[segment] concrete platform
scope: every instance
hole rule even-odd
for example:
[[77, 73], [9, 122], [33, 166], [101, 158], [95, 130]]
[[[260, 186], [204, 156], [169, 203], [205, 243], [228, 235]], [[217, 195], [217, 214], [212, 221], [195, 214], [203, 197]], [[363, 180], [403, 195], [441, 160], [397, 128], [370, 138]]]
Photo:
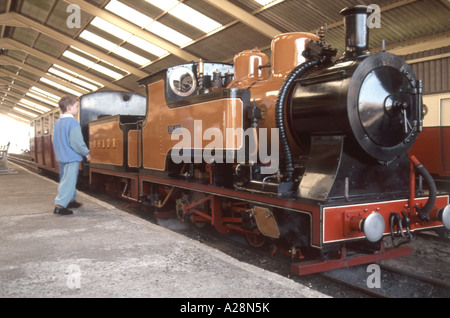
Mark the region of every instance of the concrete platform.
[[74, 210], [74, 214], [69, 216], [53, 215], [54, 201], [58, 183], [11, 164], [16, 174], [0, 175], [0, 297], [6, 298], [51, 297], [140, 297], [163, 298], [305, 298], [328, 297], [323, 294], [281, 276], [239, 261], [221, 252], [159, 226], [124, 212], [83, 193], [79, 193], [78, 201], [83, 203], [82, 207]]

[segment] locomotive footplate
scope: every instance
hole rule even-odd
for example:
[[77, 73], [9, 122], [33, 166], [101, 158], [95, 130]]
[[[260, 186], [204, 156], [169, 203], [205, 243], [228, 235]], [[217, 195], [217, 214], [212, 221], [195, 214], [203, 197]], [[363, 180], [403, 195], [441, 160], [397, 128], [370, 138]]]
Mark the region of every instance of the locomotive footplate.
[[[435, 206], [432, 211], [433, 218], [427, 221], [421, 220], [417, 212], [410, 210], [410, 203], [408, 199], [390, 200], [379, 202], [373, 202], [358, 204], [335, 206], [326, 206], [322, 207], [323, 228], [322, 245], [344, 243], [357, 239], [366, 239], [372, 242], [376, 242], [380, 240], [382, 236], [387, 236], [393, 234], [395, 238], [400, 237], [405, 238], [413, 232], [417, 230], [435, 229], [443, 225], [439, 218], [435, 216], [436, 212], [441, 210], [441, 207], [446, 207], [449, 203], [449, 199], [448, 195], [437, 195]], [[427, 197], [414, 198], [413, 206], [421, 206], [425, 205], [428, 199]], [[395, 246], [401, 245], [396, 242], [395, 242]]]
[[339, 259], [328, 260], [318, 259], [293, 263], [290, 268], [292, 273], [298, 275], [305, 275], [343, 268], [365, 264], [375, 263], [382, 260], [406, 256], [412, 254], [412, 248], [407, 246], [397, 248], [387, 249], [386, 250], [382, 241], [380, 250], [375, 252], [372, 254], [365, 254], [352, 256], [348, 256], [345, 244], [341, 244], [340, 257]]

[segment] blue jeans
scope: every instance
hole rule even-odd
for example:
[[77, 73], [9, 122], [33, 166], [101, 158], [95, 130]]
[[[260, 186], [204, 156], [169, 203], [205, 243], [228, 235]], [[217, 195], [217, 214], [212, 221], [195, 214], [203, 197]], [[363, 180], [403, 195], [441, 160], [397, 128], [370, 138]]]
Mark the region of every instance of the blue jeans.
[[59, 178], [60, 180], [58, 188], [58, 194], [55, 199], [55, 205], [61, 206], [65, 208], [71, 201], [75, 200], [76, 196], [77, 196], [76, 191], [76, 186], [78, 177], [79, 167], [79, 162], [71, 162], [69, 163], [59, 163], [59, 172], [60, 170]]

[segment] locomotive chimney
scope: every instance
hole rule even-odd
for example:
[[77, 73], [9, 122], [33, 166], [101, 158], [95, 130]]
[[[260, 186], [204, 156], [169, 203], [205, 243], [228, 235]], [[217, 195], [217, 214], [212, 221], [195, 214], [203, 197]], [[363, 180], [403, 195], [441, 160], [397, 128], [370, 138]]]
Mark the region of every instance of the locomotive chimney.
[[344, 16], [345, 32], [346, 50], [344, 58], [350, 58], [360, 56], [368, 53], [369, 34], [367, 21], [368, 15], [368, 11], [371, 11], [368, 6], [362, 5], [355, 5], [357, 6], [348, 7], [342, 10], [340, 14]]

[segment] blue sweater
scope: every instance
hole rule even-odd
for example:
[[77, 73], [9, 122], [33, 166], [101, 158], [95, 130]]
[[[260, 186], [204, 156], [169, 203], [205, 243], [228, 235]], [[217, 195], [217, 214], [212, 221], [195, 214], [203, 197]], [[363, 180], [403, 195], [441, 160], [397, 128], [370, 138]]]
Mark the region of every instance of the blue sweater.
[[64, 115], [56, 121], [53, 133], [53, 147], [57, 161], [61, 163], [78, 162], [82, 160], [82, 156], [85, 156], [89, 154], [89, 150], [84, 142], [81, 131], [80, 123], [71, 115], [67, 116]]

